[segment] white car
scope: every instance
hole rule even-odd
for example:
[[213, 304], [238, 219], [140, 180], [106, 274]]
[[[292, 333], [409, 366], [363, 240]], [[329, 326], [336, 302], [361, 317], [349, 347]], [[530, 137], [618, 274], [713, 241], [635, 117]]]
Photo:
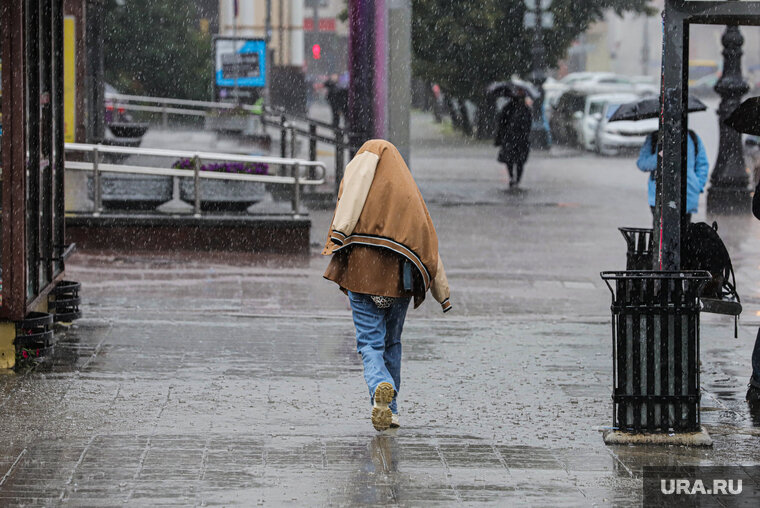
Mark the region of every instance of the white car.
[[556, 108], [558, 100], [563, 93], [576, 87], [582, 87], [585, 81], [592, 83], [602, 76], [615, 76], [611, 73], [588, 72], [587, 71], [570, 73], [558, 80], [549, 77], [543, 86], [545, 97], [545, 103], [551, 108]]
[[651, 76], [645, 76], [642, 75], [638, 76], [633, 76], [629, 79], [634, 83], [635, 91], [641, 95], [659, 95], [659, 83], [658, 78]]
[[604, 113], [608, 104], [613, 104], [618, 106], [621, 104], [636, 101], [641, 97], [634, 93], [605, 93], [603, 94], [590, 94], [585, 97], [585, 101], [584, 110], [575, 112], [573, 118], [573, 125], [578, 137], [578, 144], [587, 150], [592, 151], [596, 150], [598, 131], [600, 124], [606, 123]]
[[621, 121], [609, 122], [608, 120], [622, 103], [617, 101], [608, 101], [603, 107], [601, 118], [597, 126], [595, 148], [598, 153], [605, 155], [616, 155], [622, 150], [639, 150], [644, 143], [647, 135], [658, 130], [659, 126], [659, 118], [653, 118], [634, 121]]
[[545, 96], [545, 103], [547, 107], [547, 116], [550, 117], [558, 106], [560, 97], [567, 91], [574, 91], [587, 94], [608, 93], [632, 93], [640, 96], [658, 94], [658, 87], [654, 78], [640, 76], [636, 77], [621, 75], [610, 72], [573, 72], [558, 80], [548, 80], [544, 86]]

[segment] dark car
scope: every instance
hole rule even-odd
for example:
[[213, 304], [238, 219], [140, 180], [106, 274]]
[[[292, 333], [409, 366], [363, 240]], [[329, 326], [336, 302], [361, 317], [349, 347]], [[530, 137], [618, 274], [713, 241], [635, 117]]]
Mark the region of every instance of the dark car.
[[104, 121], [107, 128], [104, 136], [103, 144], [128, 147], [139, 147], [142, 141], [142, 138], [148, 128], [148, 123], [136, 122], [129, 113], [125, 110], [124, 106], [118, 103], [116, 96], [120, 94], [114, 87], [106, 82], [104, 97], [105, 106]]
[[588, 92], [571, 90], [562, 94], [558, 100], [556, 106], [552, 111], [549, 123], [552, 139], [554, 143], [569, 145], [578, 145], [578, 134], [574, 124], [583, 116]]

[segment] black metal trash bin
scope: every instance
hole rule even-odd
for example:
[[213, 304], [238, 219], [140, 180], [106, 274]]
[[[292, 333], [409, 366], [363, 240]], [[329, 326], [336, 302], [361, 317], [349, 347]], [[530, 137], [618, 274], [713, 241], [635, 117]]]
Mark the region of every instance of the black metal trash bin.
[[651, 270], [653, 267], [653, 250], [654, 246], [653, 237], [653, 228], [645, 228], [620, 227], [619, 229], [626, 241], [627, 247], [626, 270]]
[[707, 271], [677, 272], [653, 271], [612, 271], [600, 273], [612, 295], [613, 369], [613, 426], [618, 430], [632, 432], [688, 432], [700, 430], [699, 338], [700, 290], [710, 276]]
[[81, 317], [81, 312], [79, 308], [81, 301], [78, 293], [81, 288], [81, 284], [79, 282], [63, 280], [58, 282], [51, 292], [48, 297], [48, 311], [53, 314], [55, 323], [69, 323]]
[[54, 344], [54, 332], [52, 328], [54, 319], [52, 314], [41, 312], [30, 312], [23, 321], [16, 322], [16, 336], [14, 342], [17, 349], [24, 349], [32, 351], [34, 356], [42, 356], [48, 353]]

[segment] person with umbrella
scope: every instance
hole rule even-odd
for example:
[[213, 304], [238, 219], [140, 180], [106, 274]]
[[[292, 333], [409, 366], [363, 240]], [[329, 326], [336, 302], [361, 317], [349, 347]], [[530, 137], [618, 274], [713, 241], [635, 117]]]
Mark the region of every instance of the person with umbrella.
[[[760, 135], [760, 97], [753, 97], [744, 101], [723, 123], [740, 132], [752, 135]], [[758, 330], [751, 358], [752, 371], [745, 398], [753, 411], [760, 410], [760, 328]], [[760, 184], [759, 182], [753, 194], [752, 209], [753, 215], [760, 220]]]
[[522, 177], [524, 165], [528, 158], [530, 150], [530, 134], [532, 122], [531, 106], [533, 102], [525, 88], [514, 86], [509, 93], [512, 99], [502, 108], [497, 120], [497, 126], [494, 144], [501, 147], [498, 153], [497, 160], [506, 164], [510, 180], [509, 181], [510, 188], [515, 187], [520, 183]]
[[[709, 174], [709, 163], [704, 145], [698, 135], [693, 131], [689, 129], [687, 144], [687, 182], [686, 211], [685, 222], [690, 222], [692, 214], [697, 213], [698, 209], [699, 196], [704, 190]], [[640, 170], [649, 173], [648, 186], [648, 202], [655, 221], [656, 187], [656, 173], [660, 156], [662, 151], [661, 144], [658, 139], [659, 132], [655, 131], [647, 136], [643, 145], [640, 150], [637, 166]], [[622, 105], [618, 109], [610, 118], [609, 122], [624, 120], [638, 120], [658, 117], [660, 113], [659, 98], [649, 98]], [[707, 109], [706, 105], [694, 97], [689, 96], [687, 108], [689, 112], [702, 111]]]
[[[696, 214], [698, 210], [699, 195], [703, 192], [709, 175], [709, 164], [705, 148], [700, 138], [692, 129], [688, 131], [687, 153], [687, 200], [685, 222], [690, 222], [692, 214]], [[648, 187], [648, 201], [654, 218], [655, 214], [656, 179], [655, 172], [658, 166], [658, 155], [662, 150], [661, 145], [658, 141], [658, 132], [654, 132], [648, 135], [640, 151], [636, 166], [642, 171], [649, 172]]]

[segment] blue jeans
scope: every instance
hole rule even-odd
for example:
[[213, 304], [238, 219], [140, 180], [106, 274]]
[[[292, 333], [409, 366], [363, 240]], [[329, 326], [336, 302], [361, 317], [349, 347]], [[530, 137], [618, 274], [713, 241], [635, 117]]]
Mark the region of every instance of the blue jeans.
[[750, 382], [754, 387], [760, 388], [760, 330], [759, 328], [755, 343], [751, 359], [752, 365], [752, 370], [753, 370]]
[[397, 403], [396, 399], [401, 383], [401, 358], [402, 354], [401, 335], [410, 298], [406, 297], [397, 299], [389, 308], [379, 309], [368, 295], [350, 292], [348, 294], [353, 316], [356, 331], [357, 351], [361, 354], [364, 367], [364, 375], [372, 400], [376, 387], [383, 382], [387, 382], [392, 385], [396, 393], [390, 406], [392, 413], [397, 414]]

